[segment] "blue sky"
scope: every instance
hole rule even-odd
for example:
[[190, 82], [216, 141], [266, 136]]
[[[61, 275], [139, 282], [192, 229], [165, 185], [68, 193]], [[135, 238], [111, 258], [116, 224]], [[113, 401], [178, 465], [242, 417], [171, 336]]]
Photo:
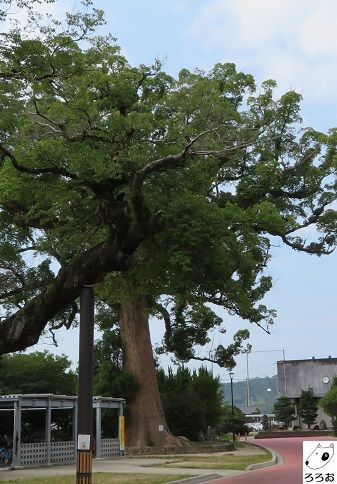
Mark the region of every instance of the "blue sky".
[[[174, 75], [182, 68], [211, 68], [216, 62], [234, 62], [240, 70], [253, 74], [258, 82], [270, 78], [276, 79], [279, 85], [278, 93], [294, 88], [303, 95], [302, 113], [305, 125], [322, 130], [337, 126], [337, 3], [333, 0], [233, 0], [143, 0], [101, 1], [94, 3], [107, 12], [107, 30], [116, 36], [125, 56], [134, 64], [151, 64], [156, 57], [165, 61], [165, 70]], [[225, 317], [225, 323], [228, 328], [227, 343], [236, 330], [247, 327], [252, 331], [253, 352], [250, 358], [250, 376], [272, 375], [276, 373], [276, 360], [282, 358], [282, 348], [288, 359], [337, 356], [336, 341], [337, 285], [336, 280], [337, 254], [320, 258], [292, 252], [289, 248], [282, 247], [280, 242], [280, 247], [273, 248], [273, 259], [267, 271], [274, 279], [274, 287], [264, 302], [278, 311], [278, 318], [271, 335], [266, 335], [258, 328], [237, 319]], [[77, 349], [76, 332], [59, 334], [59, 352], [68, 353], [73, 360], [77, 360]], [[245, 357], [238, 357], [235, 379], [245, 379]], [[160, 323], [152, 322], [153, 341], [160, 339]], [[223, 369], [218, 372], [225, 381], [229, 378]], [[63, 10], [64, 3], [54, 7], [56, 13]], [[215, 335], [214, 344], [219, 343], [219, 336]], [[38, 348], [53, 348], [39, 344]], [[79, 3], [73, 3], [74, 10]], [[253, 351], [271, 351], [262, 353]]]

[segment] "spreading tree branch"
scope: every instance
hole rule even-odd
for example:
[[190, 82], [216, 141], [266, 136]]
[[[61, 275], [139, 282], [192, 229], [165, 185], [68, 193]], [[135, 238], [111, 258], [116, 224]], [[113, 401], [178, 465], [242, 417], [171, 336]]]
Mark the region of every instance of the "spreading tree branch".
[[95, 284], [102, 281], [108, 272], [126, 270], [130, 263], [130, 254], [123, 253], [115, 247], [105, 243], [101, 243], [81, 254], [67, 266], [62, 268], [57, 275], [39, 294], [34, 297], [22, 308], [15, 313], [0, 322], [0, 354], [21, 350], [37, 343], [38, 339], [46, 325], [61, 311], [72, 303], [79, 295], [82, 286], [86, 284]]
[[4, 300], [9, 298], [15, 295], [22, 294], [23, 294], [28, 291], [39, 289], [40, 289], [45, 286], [45, 283], [44, 283], [38, 282], [40, 283], [29, 284], [31, 285], [26, 285], [26, 284], [22, 286], [6, 292], [0, 293], [0, 300]]
[[185, 162], [188, 155], [191, 147], [200, 139], [207, 134], [211, 132], [216, 130], [216, 128], [212, 128], [201, 132], [189, 141], [185, 146], [178, 154], [174, 155], [169, 155], [165, 157], [155, 160], [151, 162], [146, 165], [135, 174], [135, 186], [137, 187], [141, 186], [146, 177], [151, 173], [155, 171], [160, 171], [179, 167], [183, 162]]
[[164, 339], [165, 345], [168, 351], [173, 351], [173, 349], [171, 343], [172, 333], [172, 329], [171, 320], [169, 312], [164, 306], [159, 303], [154, 301], [153, 304], [153, 308], [160, 313], [163, 318], [165, 326], [165, 330]]
[[72, 173], [65, 169], [56, 167], [38, 168], [30, 168], [20, 164], [16, 159], [16, 157], [7, 149], [0, 143], [0, 163], [3, 163], [4, 159], [8, 157], [12, 163], [15, 169], [21, 172], [38, 175], [45, 174], [53, 174], [63, 176], [74, 180], [78, 180], [78, 176]]

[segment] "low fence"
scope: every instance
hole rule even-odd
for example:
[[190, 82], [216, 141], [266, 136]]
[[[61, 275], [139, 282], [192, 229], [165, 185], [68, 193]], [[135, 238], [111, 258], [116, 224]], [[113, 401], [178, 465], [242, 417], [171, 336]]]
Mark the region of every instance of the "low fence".
[[[21, 444], [20, 461], [20, 466], [33, 466], [47, 464], [63, 464], [70, 463], [75, 461], [75, 450], [74, 441], [67, 441], [63, 442], [51, 442], [50, 453], [50, 462], [48, 462], [48, 457], [47, 453], [48, 451], [46, 443], [31, 443]], [[108, 458], [120, 455], [119, 440], [117, 439], [101, 439], [101, 458]]]
[[43, 464], [47, 463], [47, 443], [28, 443], [26, 444], [21, 444], [20, 460], [20, 464], [24, 466], [36, 465]]
[[107, 458], [115, 456], [119, 456], [120, 454], [119, 440], [117, 439], [102, 439], [101, 442], [101, 457], [103, 458]]

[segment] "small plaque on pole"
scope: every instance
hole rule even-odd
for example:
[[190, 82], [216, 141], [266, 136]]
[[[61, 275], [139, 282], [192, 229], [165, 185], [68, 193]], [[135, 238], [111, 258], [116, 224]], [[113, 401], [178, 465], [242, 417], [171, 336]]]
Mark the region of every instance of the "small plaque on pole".
[[161, 423], [159, 426], [159, 432], [163, 432], [164, 431], [164, 427]]
[[90, 435], [83, 434], [79, 434], [78, 437], [78, 450], [90, 450]]

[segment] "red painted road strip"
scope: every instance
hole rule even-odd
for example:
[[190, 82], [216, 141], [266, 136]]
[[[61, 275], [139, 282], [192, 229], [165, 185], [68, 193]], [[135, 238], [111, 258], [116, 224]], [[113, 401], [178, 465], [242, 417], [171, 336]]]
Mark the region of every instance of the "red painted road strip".
[[256, 442], [277, 452], [283, 457], [283, 464], [248, 472], [239, 476], [220, 479], [212, 482], [216, 484], [302, 484], [302, 443], [304, 440], [315, 441], [327, 441], [331, 443], [331, 439], [324, 437], [293, 437], [291, 438], [259, 439]]

